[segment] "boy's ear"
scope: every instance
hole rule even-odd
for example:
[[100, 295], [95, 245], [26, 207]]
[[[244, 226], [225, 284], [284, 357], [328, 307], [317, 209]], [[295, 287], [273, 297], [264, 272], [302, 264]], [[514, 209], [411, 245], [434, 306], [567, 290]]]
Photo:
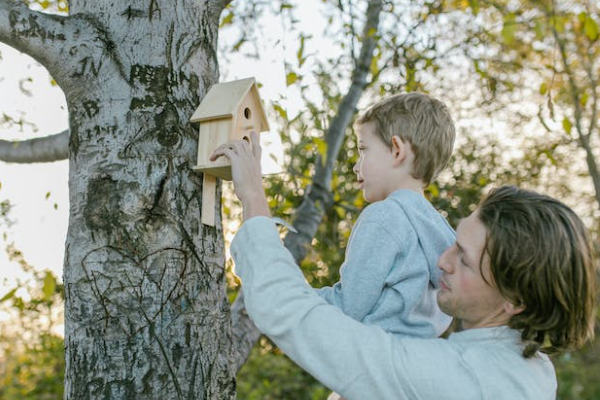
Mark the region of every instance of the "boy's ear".
[[407, 149], [408, 143], [402, 141], [401, 137], [394, 135], [391, 139], [391, 148], [392, 154], [395, 160], [394, 165], [400, 165], [406, 159], [407, 155]]

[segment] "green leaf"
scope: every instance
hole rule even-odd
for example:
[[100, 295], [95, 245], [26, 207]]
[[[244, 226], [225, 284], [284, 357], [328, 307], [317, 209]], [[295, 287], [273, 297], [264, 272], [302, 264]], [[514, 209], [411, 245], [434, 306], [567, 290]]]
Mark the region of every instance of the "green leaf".
[[431, 193], [432, 197], [436, 198], [439, 197], [440, 193], [438, 186], [434, 183], [431, 183], [427, 188], [426, 190], [430, 193]]
[[551, 17], [551, 24], [554, 29], [559, 33], [563, 33], [564, 31], [566, 21], [565, 17], [555, 15]]
[[544, 19], [537, 19], [535, 23], [534, 29], [536, 36], [537, 39], [539, 40], [543, 39], [546, 35], [547, 29], [546, 23]]
[[239, 51], [239, 50], [243, 44], [247, 41], [243, 36], [242, 38], [237, 41], [234, 45], [233, 48], [235, 51]]
[[370, 72], [372, 76], [376, 76], [379, 72], [380, 70], [378, 65], [381, 58], [381, 52], [377, 51], [373, 56], [371, 60], [370, 68]]
[[540, 86], [540, 87], [539, 91], [541, 95], [545, 95], [548, 91], [548, 86], [546, 82], [543, 82]]
[[504, 16], [503, 27], [501, 32], [503, 40], [504, 40], [505, 44], [509, 45], [513, 43], [515, 38], [516, 26], [515, 13], [510, 13]]
[[594, 41], [598, 39], [599, 33], [599, 29], [597, 23], [588, 15], [586, 19], [585, 20], [584, 26], [585, 34], [587, 35], [590, 40]]
[[219, 26], [219, 28], [223, 28], [222, 27], [233, 23], [234, 13], [230, 11], [222, 20]]
[[287, 111], [277, 104], [274, 104], [273, 106], [276, 111], [278, 112], [281, 117], [287, 121], [288, 119]]
[[326, 162], [327, 158], [327, 144], [323, 139], [319, 138], [314, 138], [314, 143], [316, 144], [317, 148], [318, 151], [322, 159], [322, 162], [323, 166]]
[[469, 0], [468, 2], [471, 9], [474, 15], [477, 15], [480, 9], [479, 2], [478, 0]]
[[4, 296], [0, 299], [0, 303], [4, 302], [14, 297], [14, 296], [16, 292], [19, 288], [15, 288], [10, 291]]
[[305, 36], [301, 36], [300, 41], [300, 46], [297, 53], [298, 65], [299, 67], [303, 67], [302, 66], [306, 60], [306, 57], [304, 56], [305, 42], [306, 37]]
[[562, 122], [562, 125], [565, 132], [569, 135], [571, 134], [572, 124], [568, 117], [565, 117]]
[[580, 104], [584, 107], [586, 106], [589, 99], [589, 96], [588, 92], [584, 92], [581, 97], [580, 100]]
[[298, 81], [298, 76], [296, 73], [292, 72], [291, 72], [286, 75], [286, 85], [289, 86], [293, 84]]
[[46, 201], [51, 195], [51, 192], [47, 192], [45, 196]]
[[54, 293], [55, 293], [56, 287], [56, 279], [52, 273], [47, 271], [44, 281], [42, 290], [44, 295], [44, 300], [49, 301]]

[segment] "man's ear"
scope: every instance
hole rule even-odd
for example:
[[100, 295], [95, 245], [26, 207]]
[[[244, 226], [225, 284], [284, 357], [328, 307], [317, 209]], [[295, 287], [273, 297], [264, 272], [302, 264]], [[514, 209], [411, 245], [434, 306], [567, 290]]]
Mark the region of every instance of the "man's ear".
[[518, 314], [522, 312], [526, 309], [526, 305], [516, 305], [511, 302], [505, 300], [504, 305], [504, 309], [506, 313], [512, 316]]
[[392, 155], [394, 159], [394, 165], [396, 166], [402, 164], [405, 160], [408, 154], [408, 146], [410, 146], [409, 142], [404, 142], [399, 136], [395, 135], [391, 137], [391, 147]]

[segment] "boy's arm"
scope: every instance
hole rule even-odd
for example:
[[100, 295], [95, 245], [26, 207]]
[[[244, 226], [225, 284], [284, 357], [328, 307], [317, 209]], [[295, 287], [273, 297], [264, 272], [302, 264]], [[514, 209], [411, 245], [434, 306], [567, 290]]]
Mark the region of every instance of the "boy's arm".
[[319, 288], [314, 289], [317, 294], [324, 299], [330, 304], [334, 305], [339, 308], [341, 308], [340, 304], [335, 301], [340, 299], [341, 295], [340, 291], [341, 289], [341, 285], [339, 281], [332, 286], [327, 286]]
[[390, 271], [401, 255], [400, 240], [389, 232], [377, 221], [371, 219], [369, 213], [373, 210], [365, 210], [368, 215], [363, 215], [353, 231], [346, 253], [346, 259], [342, 267], [340, 281], [330, 290], [326, 292], [328, 302], [341, 308], [343, 312], [360, 322], [373, 311], [385, 288]]

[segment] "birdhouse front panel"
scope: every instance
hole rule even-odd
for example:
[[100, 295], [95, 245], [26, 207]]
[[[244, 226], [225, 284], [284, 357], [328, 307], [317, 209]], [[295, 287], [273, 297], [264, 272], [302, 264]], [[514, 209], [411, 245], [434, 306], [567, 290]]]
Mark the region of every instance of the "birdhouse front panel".
[[209, 156], [215, 148], [229, 141], [229, 138], [233, 129], [233, 122], [231, 118], [226, 118], [201, 122], [199, 136], [197, 165], [194, 169], [224, 179], [231, 180], [231, 165], [229, 159], [225, 157], [220, 157], [214, 162], [209, 160]]
[[243, 98], [237, 110], [235, 117], [235, 127], [230, 140], [239, 140], [244, 138], [244, 136], [249, 136], [250, 130], [259, 133], [263, 130], [261, 119], [262, 106], [259, 98], [258, 98], [256, 90], [250, 90], [248, 94]]

